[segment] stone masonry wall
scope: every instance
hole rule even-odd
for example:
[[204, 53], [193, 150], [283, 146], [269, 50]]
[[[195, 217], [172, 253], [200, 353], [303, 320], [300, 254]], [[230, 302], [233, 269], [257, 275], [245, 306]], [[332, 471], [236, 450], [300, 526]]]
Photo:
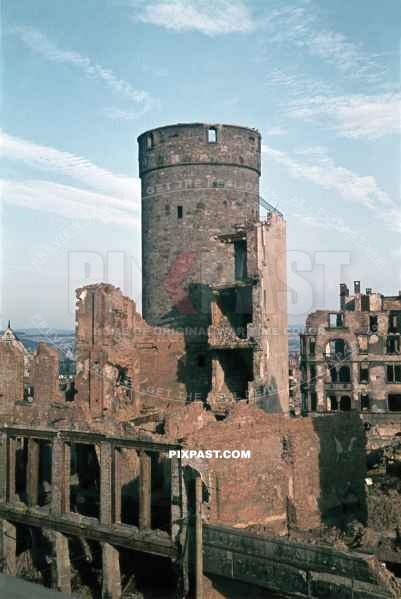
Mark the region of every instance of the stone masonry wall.
[[[234, 232], [236, 226], [256, 222], [258, 217], [260, 162], [260, 134], [252, 129], [222, 125], [216, 126], [217, 143], [207, 143], [208, 124], [190, 124], [165, 127], [148, 132], [139, 137], [139, 157], [142, 186], [142, 252], [144, 285], [143, 290], [143, 315], [148, 322], [156, 324], [165, 319], [170, 319], [176, 324], [183, 321], [190, 326], [198, 326], [202, 323], [208, 324], [209, 285], [232, 281], [234, 277], [233, 262], [233, 248], [231, 244], [221, 244], [218, 235]], [[190, 266], [184, 284], [195, 310], [180, 314], [165, 287], [166, 278], [178, 256], [181, 262], [188, 257]], [[151, 135], [154, 145], [147, 145]], [[178, 279], [174, 286], [180, 287], [181, 283]], [[179, 207], [182, 211], [181, 218], [178, 213]]]
[[0, 417], [6, 417], [13, 413], [15, 401], [19, 401], [23, 399], [24, 393], [24, 355], [22, 351], [13, 344], [6, 342], [0, 342]]

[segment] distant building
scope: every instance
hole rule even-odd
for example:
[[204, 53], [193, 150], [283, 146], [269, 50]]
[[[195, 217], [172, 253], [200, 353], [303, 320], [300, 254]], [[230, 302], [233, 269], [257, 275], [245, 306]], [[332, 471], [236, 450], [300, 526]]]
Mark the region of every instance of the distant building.
[[28, 378], [29, 376], [31, 360], [32, 360], [32, 353], [26, 348], [22, 342], [15, 333], [11, 327], [11, 323], [9, 319], [7, 328], [4, 331], [0, 336], [0, 343], [8, 344], [12, 346], [24, 354], [24, 377]]
[[300, 360], [300, 356], [299, 352], [292, 351], [294, 352], [289, 352], [289, 359], [288, 363], [289, 377], [289, 410], [292, 415], [299, 415], [301, 412], [301, 381]]
[[319, 310], [308, 316], [304, 333], [301, 338], [302, 406], [303, 412], [347, 411], [352, 410], [379, 412], [401, 412], [401, 292], [396, 296], [385, 296], [368, 288], [365, 293], [361, 293], [359, 281], [354, 281], [354, 293], [351, 297], [348, 288], [345, 284], [340, 284], [340, 311]]

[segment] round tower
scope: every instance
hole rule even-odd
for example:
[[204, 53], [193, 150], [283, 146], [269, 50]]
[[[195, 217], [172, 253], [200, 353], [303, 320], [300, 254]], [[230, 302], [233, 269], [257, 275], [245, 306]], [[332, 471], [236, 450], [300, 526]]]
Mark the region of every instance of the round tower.
[[234, 243], [224, 243], [224, 238], [256, 222], [259, 217], [259, 188], [261, 137], [258, 130], [232, 125], [194, 123], [171, 125], [150, 130], [139, 136], [139, 170], [142, 186], [142, 244], [143, 316], [149, 323], [178, 325], [207, 323], [209, 316], [208, 304], [211, 285], [225, 284], [234, 280]]

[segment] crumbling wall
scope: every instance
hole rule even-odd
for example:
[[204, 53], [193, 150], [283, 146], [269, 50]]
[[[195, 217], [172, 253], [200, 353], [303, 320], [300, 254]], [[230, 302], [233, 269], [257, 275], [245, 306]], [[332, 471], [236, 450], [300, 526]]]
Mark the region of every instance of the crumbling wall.
[[[229, 403], [239, 399], [250, 398], [266, 411], [272, 413], [289, 413], [288, 349], [286, 293], [286, 223], [281, 214], [273, 211], [264, 222], [245, 227], [240, 240], [246, 248], [246, 275], [230, 285], [219, 284], [215, 289], [215, 298], [211, 306], [212, 324], [209, 328], [209, 344], [212, 350], [212, 388], [207, 400], [216, 410], [224, 408], [224, 402]], [[240, 232], [233, 233], [231, 239], [226, 235], [225, 242], [238, 243]]]
[[364, 486], [365, 466], [365, 437], [362, 423], [356, 415], [342, 414], [292, 419], [280, 414], [268, 414], [254, 405], [241, 401], [234, 405], [224, 421], [215, 420], [210, 413], [193, 404], [178, 412], [166, 414], [165, 431], [171, 440], [182, 439], [187, 449], [218, 450], [247, 450], [251, 452], [251, 458], [198, 458], [192, 462], [192, 467], [200, 471], [209, 493], [209, 509], [206, 516], [209, 521], [242, 527], [258, 524], [275, 533], [284, 534], [289, 526], [304, 529], [317, 529], [326, 521], [341, 519], [345, 510], [352, 517], [363, 519], [366, 515]]
[[254, 289], [254, 322], [256, 334], [261, 351], [255, 355], [255, 366], [257, 377], [269, 390], [267, 397], [263, 396], [257, 403], [267, 411], [288, 413], [289, 407], [288, 370], [288, 324], [286, 274], [286, 223], [282, 215], [274, 211], [269, 216], [266, 222], [256, 225], [257, 247], [257, 258], [259, 277], [259, 284]]
[[[367, 512], [365, 488], [366, 466], [366, 439], [364, 427], [357, 413], [341, 413], [314, 417], [308, 420], [311, 424], [320, 444], [319, 459], [319, 485], [314, 489], [319, 499], [320, 512], [325, 515], [325, 520], [329, 522], [343, 516], [348, 517], [352, 514], [361, 521], [365, 521]], [[308, 463], [301, 457], [305, 454], [299, 449], [295, 454], [300, 464], [305, 468]], [[307, 476], [306, 470], [303, 475]], [[300, 471], [297, 466], [296, 471]]]
[[1, 341], [0, 344], [0, 418], [5, 418], [9, 417], [13, 414], [15, 402], [23, 400], [24, 394], [24, 354], [19, 347], [9, 342]]
[[290, 465], [283, 446], [282, 417], [278, 415], [268, 415], [261, 410], [244, 402], [238, 402], [224, 421], [207, 422], [203, 428], [191, 432], [187, 431], [184, 441], [185, 446], [191, 449], [234, 450], [249, 450], [251, 458], [224, 458], [214, 457], [193, 465], [203, 471], [203, 479], [210, 493], [209, 510], [206, 516], [211, 523], [219, 522], [238, 527], [246, 527], [256, 523], [261, 523], [280, 533], [285, 533], [287, 524], [287, 499], [289, 492], [289, 477]]
[[88, 405], [93, 417], [112, 415], [119, 420], [128, 420], [139, 414], [144, 406], [162, 406], [166, 400], [185, 402], [185, 386], [182, 372], [185, 366], [184, 350], [185, 346], [183, 335], [168, 328], [152, 328], [144, 321], [136, 310], [135, 303], [111, 285], [100, 284], [90, 286], [77, 290], [77, 353], [76, 402]]
[[33, 401], [43, 403], [47, 405], [55, 401], [64, 401], [64, 396], [59, 390], [58, 375], [59, 377], [59, 358], [57, 348], [41, 341], [38, 345], [33, 356], [31, 367], [31, 384], [33, 388]]

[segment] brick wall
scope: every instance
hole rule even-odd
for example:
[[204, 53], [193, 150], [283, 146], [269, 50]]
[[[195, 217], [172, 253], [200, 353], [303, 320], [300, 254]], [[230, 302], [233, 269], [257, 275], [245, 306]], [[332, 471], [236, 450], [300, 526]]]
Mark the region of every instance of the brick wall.
[[8, 342], [0, 342], [0, 416], [5, 417], [9, 416], [13, 413], [15, 401], [23, 400], [24, 392], [24, 355], [20, 348], [13, 344]]
[[190, 406], [184, 411], [193, 415], [193, 419], [177, 414], [166, 414], [166, 432], [172, 432], [176, 438], [184, 437], [185, 447], [206, 449], [251, 450], [251, 459], [217, 458], [194, 460], [191, 467], [200, 471], [210, 494], [209, 507], [205, 516], [211, 521], [242, 527], [259, 524], [274, 532], [285, 533], [288, 524], [302, 529], [317, 528], [332, 514], [342, 513], [345, 508], [357, 516], [365, 516], [364, 478], [365, 474], [365, 440], [363, 427], [358, 417], [349, 414], [291, 419], [283, 415], [272, 415], [244, 402], [239, 402], [224, 421], [210, 421], [207, 417], [202, 420], [200, 411]]

